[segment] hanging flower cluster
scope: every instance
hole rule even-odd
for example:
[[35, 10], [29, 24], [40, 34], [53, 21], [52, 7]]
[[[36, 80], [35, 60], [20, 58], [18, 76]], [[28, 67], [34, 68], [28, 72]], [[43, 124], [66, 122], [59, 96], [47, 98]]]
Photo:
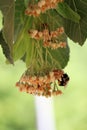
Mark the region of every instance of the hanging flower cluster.
[[30, 74], [26, 71], [22, 76], [19, 81], [19, 82], [16, 83], [16, 86], [19, 87], [20, 91], [24, 91], [30, 94], [37, 95], [39, 95], [40, 97], [40, 95], [48, 97], [54, 95], [58, 95], [63, 93], [61, 92], [63, 91], [59, 90], [58, 85], [61, 86], [66, 86], [67, 83], [69, 79], [68, 75], [66, 74], [61, 70], [56, 69], [54, 70], [49, 72], [43, 75], [44, 76], [38, 75], [28, 75]]
[[51, 42], [48, 41], [43, 43], [44, 47], [48, 47], [52, 49], [65, 48], [66, 48], [66, 42], [58, 42], [60, 43], [53, 42], [49, 41]]
[[50, 31], [47, 29], [42, 30], [44, 31], [33, 30], [33, 29], [28, 31], [32, 39], [33, 38], [37, 40], [43, 39], [45, 41], [51, 40], [52, 38], [56, 38], [60, 35], [64, 33], [64, 29], [65, 28], [61, 27], [59, 28], [58, 28], [54, 31]]
[[42, 30], [44, 31], [33, 30], [33, 29], [28, 31], [28, 32], [32, 39], [33, 38], [37, 40], [41, 40], [42, 38], [43, 42], [43, 46], [45, 47], [48, 47], [52, 49], [54, 49], [66, 47], [66, 42], [59, 42], [57, 41], [57, 37], [63, 34], [64, 33], [64, 29], [65, 28], [62, 27], [58, 28], [54, 31], [50, 31], [47, 29]]
[[[28, 33], [30, 37], [32, 43], [30, 45], [32, 50], [29, 53], [31, 56], [29, 60], [29, 67], [21, 77], [19, 81], [16, 84], [20, 91], [24, 91], [30, 94], [36, 95], [49, 97], [53, 95], [57, 95], [62, 94], [62, 92], [60, 88], [60, 86], [66, 86], [69, 80], [69, 78], [67, 74], [61, 69], [58, 68], [62, 68], [61, 64], [57, 61], [57, 57], [56, 59], [51, 53], [55, 51], [55, 49], [62, 48], [66, 48], [66, 40], [64, 33], [64, 28], [62, 27], [54, 21], [49, 22], [49, 17], [51, 20], [52, 16], [47, 13], [43, 14], [46, 10], [56, 8], [56, 6], [58, 3], [64, 1], [62, 0], [38, 0], [38, 2], [33, 0], [33, 1], [30, 2], [33, 4], [29, 4], [28, 8], [25, 10], [25, 14], [29, 15], [29, 18], [33, 19], [32, 22], [32, 26], [29, 27]], [[48, 48], [54, 49], [54, 51], [49, 49]], [[33, 15], [35, 17], [30, 17]], [[53, 25], [56, 23], [56, 26]], [[41, 16], [40, 14], [41, 12]], [[36, 3], [33, 3], [34, 2]], [[37, 16], [39, 17], [36, 17]]]
[[40, 15], [40, 13], [42, 13], [46, 11], [47, 10], [51, 9], [56, 8], [56, 7], [59, 2], [63, 2], [63, 0], [40, 0], [37, 4], [31, 5], [26, 9], [25, 14], [30, 16], [34, 16], [35, 17]]

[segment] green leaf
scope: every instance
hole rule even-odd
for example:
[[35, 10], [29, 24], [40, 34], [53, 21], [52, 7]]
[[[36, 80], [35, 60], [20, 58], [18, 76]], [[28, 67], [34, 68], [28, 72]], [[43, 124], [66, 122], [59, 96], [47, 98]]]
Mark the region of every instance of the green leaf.
[[[29, 43], [28, 41], [27, 45], [26, 54], [25, 52], [26, 55], [25, 61], [27, 68], [29, 66], [32, 60], [33, 50], [32, 39], [29, 39]], [[29, 36], [28, 35], [28, 37], [29, 37]]]
[[56, 60], [56, 67], [61, 69], [65, 68], [65, 67], [67, 64], [69, 60], [69, 54], [70, 52], [68, 44], [66, 48], [61, 48], [54, 50], [49, 50], [49, 51], [51, 54], [55, 63]]
[[12, 58], [10, 50], [8, 45], [5, 41], [3, 37], [2, 31], [0, 31], [0, 42], [3, 52], [3, 53], [10, 63], [13, 64], [13, 58]]
[[12, 49], [14, 36], [14, 0], [0, 0], [0, 9], [2, 12], [4, 18], [3, 25], [3, 35], [6, 43], [7, 43], [11, 53], [12, 53]]
[[63, 2], [64, 3], [59, 3], [56, 9], [56, 10], [59, 14], [65, 18], [73, 21], [77, 23], [79, 23], [80, 17], [80, 15], [76, 12], [71, 9], [67, 3]]
[[[17, 43], [17, 41], [14, 45], [13, 55], [14, 61], [15, 61], [22, 58], [24, 56], [26, 49], [26, 44], [27, 44], [25, 40], [26, 39], [24, 39], [20, 41], [20, 44]], [[25, 35], [24, 34], [24, 36], [25, 36]]]
[[21, 2], [18, 0], [16, 0], [15, 3], [15, 16], [14, 29], [14, 41], [16, 41], [17, 37], [20, 32], [20, 29], [21, 31], [24, 25], [26, 16], [25, 18], [24, 13], [25, 9], [24, 0], [21, 1], [23, 2]]
[[3, 27], [2, 24], [3, 20], [3, 16], [0, 10], [0, 31]]
[[65, 1], [70, 7], [74, 11], [80, 15], [80, 19], [79, 23], [76, 23], [72, 21], [65, 18], [63, 18], [63, 22], [65, 29], [65, 31], [68, 37], [75, 42], [79, 43], [79, 45], [83, 45], [87, 37], [87, 0], [65, 0]]
[[28, 7], [28, 3], [29, 5], [30, 0], [24, 0], [25, 6], [26, 7]]
[[28, 41], [29, 43], [28, 28], [28, 24], [30, 24], [30, 18], [25, 16], [24, 12], [25, 10], [25, 1], [23, 0], [21, 2], [18, 0], [16, 0], [15, 3], [15, 31], [14, 29], [15, 33], [15, 39], [14, 37], [15, 41], [13, 48], [13, 55], [14, 61], [15, 61], [22, 58], [25, 54], [27, 47]]
[[27, 50], [30, 39], [29, 35], [28, 34], [28, 30], [32, 25], [32, 19], [33, 21], [32, 17], [28, 17], [26, 20], [24, 26], [23, 24], [23, 28], [21, 28], [21, 29], [16, 40], [14, 44], [13, 51], [13, 55], [14, 61], [15, 61], [22, 58], [26, 52], [26, 50]]

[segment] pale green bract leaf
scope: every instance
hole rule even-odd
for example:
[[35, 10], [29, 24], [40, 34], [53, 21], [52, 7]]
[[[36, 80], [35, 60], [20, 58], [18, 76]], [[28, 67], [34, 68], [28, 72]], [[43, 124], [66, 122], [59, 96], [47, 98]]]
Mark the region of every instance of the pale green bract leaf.
[[30, 43], [30, 38], [28, 34], [28, 30], [32, 25], [32, 19], [33, 21], [32, 17], [28, 17], [25, 22], [25, 24], [24, 24], [22, 29], [20, 30], [18, 35], [14, 44], [13, 52], [13, 56], [14, 60], [15, 61], [22, 58], [26, 52], [26, 51], [28, 47], [29, 41]]

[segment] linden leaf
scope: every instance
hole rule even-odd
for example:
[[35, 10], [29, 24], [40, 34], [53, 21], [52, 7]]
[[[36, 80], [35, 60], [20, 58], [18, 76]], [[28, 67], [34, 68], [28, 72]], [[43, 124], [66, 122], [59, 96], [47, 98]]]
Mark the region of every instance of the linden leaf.
[[0, 42], [3, 52], [3, 53], [10, 63], [13, 64], [13, 58], [12, 58], [10, 50], [8, 45], [5, 41], [3, 37], [2, 31], [0, 31]]
[[80, 15], [76, 12], [71, 9], [67, 3], [63, 2], [64, 3], [59, 3], [56, 9], [56, 10], [59, 14], [65, 18], [75, 22], [78, 23], [79, 23], [80, 17]]
[[0, 10], [2, 11], [3, 17], [3, 35], [6, 43], [7, 43], [10, 50], [12, 56], [12, 49], [14, 37], [14, 0], [0, 0]]
[[63, 18], [63, 23], [65, 30], [66, 33], [69, 38], [75, 42], [76, 42], [80, 43], [78, 44], [82, 46], [84, 43], [87, 37], [87, 0], [65, 0], [65, 3], [67, 3], [73, 11], [74, 11], [80, 15], [80, 19], [79, 23], [75, 23], [74, 21], [69, 20], [65, 18]]
[[69, 47], [67, 44], [66, 48], [59, 48], [55, 50], [49, 50], [49, 51], [51, 54], [53, 58], [55, 64], [56, 61], [56, 67], [61, 69], [65, 68], [65, 67], [67, 64], [69, 60], [69, 54], [70, 52]]
[[25, 23], [25, 18], [24, 13], [25, 9], [24, 0], [21, 1], [21, 2], [18, 0], [16, 0], [15, 3], [15, 15], [14, 28], [14, 40], [15, 42], [17, 38]]

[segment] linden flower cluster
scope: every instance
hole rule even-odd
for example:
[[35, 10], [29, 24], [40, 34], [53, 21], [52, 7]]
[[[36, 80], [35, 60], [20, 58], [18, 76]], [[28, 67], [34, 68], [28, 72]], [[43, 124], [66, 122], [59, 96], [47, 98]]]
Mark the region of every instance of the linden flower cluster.
[[[16, 83], [16, 86], [19, 87], [20, 91], [24, 91], [30, 94], [37, 95], [41, 96], [40, 95], [48, 97], [54, 95], [62, 94], [62, 91], [58, 89], [58, 87], [59, 86], [55, 85], [55, 81], [57, 80], [59, 85], [62, 86], [64, 85], [64, 87], [67, 83], [69, 79], [66, 74], [63, 74], [65, 73], [61, 70], [56, 69], [48, 73], [43, 76], [37, 76], [39, 75], [35, 76], [37, 75], [34, 76], [28, 75], [25, 73], [23, 74], [19, 81], [19, 82]], [[53, 83], [54, 85], [51, 84]]]
[[58, 28], [54, 31], [50, 31], [47, 29], [42, 30], [44, 31], [32, 30], [28, 31], [29, 35], [30, 33], [31, 38], [33, 38], [37, 40], [38, 40], [42, 39], [43, 41], [43, 46], [45, 47], [49, 47], [53, 49], [58, 49], [56, 48], [62, 47], [60, 48], [66, 47], [66, 44], [67, 43], [63, 42], [58, 43], [57, 39], [56, 42], [54, 38], [56, 38], [64, 33], [64, 28], [63, 27], [59, 27], [61, 28]]
[[32, 38], [33, 38], [37, 40], [43, 39], [44, 41], [51, 40], [53, 38], [55, 38], [64, 33], [64, 28], [63, 27], [59, 27], [61, 28], [57, 28], [55, 31], [51, 31], [51, 32], [47, 29], [42, 30], [44, 31], [32, 30], [34, 29], [30, 30], [29, 29], [29, 33], [31, 37]]
[[45, 42], [44, 43], [44, 47], [48, 47], [52, 49], [65, 48], [66, 48], [66, 42], [61, 42], [57, 44], [58, 43]]
[[63, 0], [40, 0], [38, 3], [30, 6], [26, 9], [25, 14], [30, 16], [34, 16], [35, 17], [40, 15], [40, 13], [44, 13], [46, 10], [56, 8], [56, 7], [59, 2], [63, 2]]

